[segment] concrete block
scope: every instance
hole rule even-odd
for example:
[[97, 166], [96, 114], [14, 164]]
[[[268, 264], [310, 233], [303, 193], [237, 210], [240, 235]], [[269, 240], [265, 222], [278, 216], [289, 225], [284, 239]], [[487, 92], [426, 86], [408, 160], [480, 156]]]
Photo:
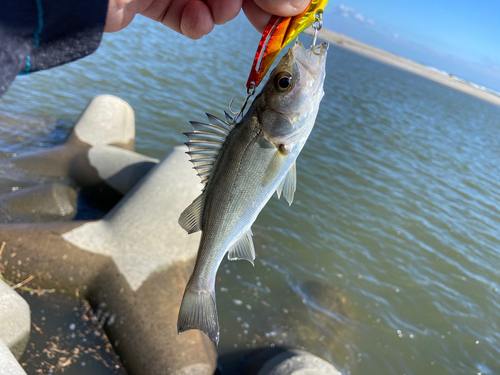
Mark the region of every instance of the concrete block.
[[26, 373], [4, 342], [0, 338], [0, 375], [26, 375]]
[[123, 100], [113, 95], [101, 95], [94, 98], [82, 114], [80, 118], [70, 134], [67, 141], [71, 142], [75, 138], [82, 142], [91, 146], [104, 145], [119, 145], [133, 151], [135, 136], [135, 121], [134, 112], [131, 106]]
[[[188, 235], [178, 224], [179, 215], [201, 192], [202, 185], [186, 154], [187, 147], [176, 148], [161, 162], [130, 151], [133, 144], [133, 113], [120, 99], [106, 96], [92, 101], [63, 145], [41, 152], [12, 159], [13, 163], [32, 172], [53, 176], [70, 176], [83, 188], [105, 183], [113, 189], [127, 195], [101, 221], [82, 222], [0, 225], [0, 239], [8, 244], [4, 251], [6, 277], [13, 280], [18, 272], [37, 276], [30, 282], [42, 288], [51, 288], [87, 299], [105, 315], [115, 317], [104, 329], [122, 360], [129, 374], [159, 374], [164, 372], [183, 374], [212, 375], [216, 367], [216, 351], [209, 339], [200, 331], [192, 331], [177, 335], [177, 316], [184, 289], [194, 266], [200, 234]], [[8, 257], [15, 252], [19, 263]]]
[[109, 316], [115, 316], [113, 323], [105, 326], [106, 333], [120, 356], [129, 374], [161, 374], [169, 367], [171, 373], [205, 375], [212, 375], [216, 367], [216, 351], [208, 337], [199, 331], [191, 331], [177, 335], [177, 317], [185, 286], [193, 269], [199, 242], [199, 233], [188, 235], [178, 224], [179, 215], [196, 197], [201, 191], [202, 185], [185, 152], [187, 147], [175, 149], [149, 172], [119, 203], [104, 219], [93, 222], [79, 222], [30, 225], [0, 225], [0, 236], [8, 245], [4, 251], [5, 259], [9, 260], [9, 252], [16, 251], [16, 258], [30, 258], [20, 264], [6, 267], [6, 276], [12, 278], [13, 267], [21, 272], [38, 275], [31, 283], [44, 288], [53, 288], [85, 298]]
[[291, 349], [277, 355], [266, 362], [257, 375], [341, 375], [341, 372], [328, 362], [305, 351]]
[[59, 183], [49, 183], [25, 188], [18, 191], [6, 194], [0, 196], [0, 213], [12, 218], [15, 222], [17, 218], [27, 218], [29, 215], [30, 220], [24, 221], [39, 221], [70, 220], [76, 215], [77, 209], [77, 192], [69, 186]]
[[111, 95], [102, 95], [93, 99], [85, 110], [67, 138], [64, 144], [45, 150], [23, 154], [11, 159], [13, 164], [27, 171], [46, 176], [57, 177], [70, 177], [82, 188], [97, 186], [102, 189], [103, 183], [120, 193], [125, 195], [159, 161], [134, 152], [135, 123], [133, 110], [125, 101]]
[[0, 340], [6, 345], [16, 358], [20, 358], [26, 347], [29, 337], [31, 326], [30, 309], [26, 301], [9, 286], [0, 279]]
[[136, 183], [137, 183], [160, 161], [125, 149], [113, 146], [106, 146], [100, 145], [89, 148], [88, 157], [90, 164], [96, 171], [100, 179], [117, 191], [124, 195], [130, 191]]
[[201, 192], [202, 185], [186, 154], [187, 147], [177, 147], [143, 179], [141, 183], [131, 192], [102, 220], [85, 224], [67, 233], [62, 236], [66, 241], [82, 249], [95, 253], [108, 255], [112, 257], [133, 290], [137, 290], [152, 273], [180, 262], [185, 262], [196, 257], [200, 237], [200, 233], [189, 235], [177, 224], [180, 214]]

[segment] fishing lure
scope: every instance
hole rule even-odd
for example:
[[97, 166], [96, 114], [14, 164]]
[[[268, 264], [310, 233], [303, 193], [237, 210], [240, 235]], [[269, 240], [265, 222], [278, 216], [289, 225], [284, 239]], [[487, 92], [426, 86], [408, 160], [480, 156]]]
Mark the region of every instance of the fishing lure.
[[[321, 27], [321, 21], [323, 12], [329, 0], [312, 0], [308, 7], [301, 13], [293, 17], [285, 17], [273, 16], [267, 26], [259, 43], [252, 67], [246, 86], [248, 92], [252, 91], [259, 85], [275, 59], [281, 50], [291, 41], [309, 26], [313, 25], [317, 32]], [[315, 44], [315, 39], [312, 43]]]
[[329, 0], [312, 0], [307, 8], [301, 13], [293, 17], [286, 17], [272, 16], [260, 40], [249, 76], [246, 85], [246, 97], [243, 103], [237, 111], [232, 108], [234, 97], [229, 104], [229, 108], [233, 116], [232, 124], [235, 124], [242, 116], [249, 99], [253, 96], [257, 87], [261, 82], [277, 56], [283, 48], [309, 26], [313, 25], [315, 31], [311, 45], [311, 52], [315, 45], [318, 31], [322, 28], [322, 15]]

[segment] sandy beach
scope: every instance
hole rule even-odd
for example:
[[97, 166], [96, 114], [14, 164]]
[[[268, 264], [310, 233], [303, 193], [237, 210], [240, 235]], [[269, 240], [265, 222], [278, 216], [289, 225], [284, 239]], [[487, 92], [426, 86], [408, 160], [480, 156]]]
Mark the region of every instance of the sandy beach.
[[[420, 64], [361, 42], [354, 39], [327, 29], [322, 29], [319, 33], [318, 37], [326, 41], [341, 47], [385, 63], [421, 76], [452, 88], [484, 100], [500, 106], [500, 96], [475, 86], [470, 83]], [[305, 31], [309, 34], [313, 34], [313, 29], [310, 28]]]

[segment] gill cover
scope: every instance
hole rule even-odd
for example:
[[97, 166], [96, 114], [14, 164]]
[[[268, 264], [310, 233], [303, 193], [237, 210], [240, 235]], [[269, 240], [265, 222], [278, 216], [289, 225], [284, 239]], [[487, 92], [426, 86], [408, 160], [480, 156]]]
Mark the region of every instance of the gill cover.
[[264, 88], [262, 93], [264, 106], [260, 114], [260, 118], [267, 138], [276, 145], [285, 145], [296, 142], [308, 134], [313, 124], [307, 121], [312, 108], [319, 106], [319, 102], [324, 94], [322, 86], [324, 78], [324, 61], [328, 44], [322, 43], [308, 52], [300, 42], [296, 41], [294, 45], [283, 58], [271, 74], [271, 77]]

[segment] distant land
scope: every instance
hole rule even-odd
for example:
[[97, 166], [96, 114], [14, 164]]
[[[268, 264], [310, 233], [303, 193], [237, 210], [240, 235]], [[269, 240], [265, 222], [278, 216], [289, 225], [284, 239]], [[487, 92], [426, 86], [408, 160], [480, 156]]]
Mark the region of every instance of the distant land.
[[[426, 66], [420, 64], [372, 46], [336, 32], [324, 28], [319, 31], [318, 38], [346, 49], [366, 56], [382, 62], [413, 73], [473, 96], [489, 102], [496, 105], [500, 106], [500, 93], [491, 90], [434, 68]], [[305, 32], [311, 36], [314, 32], [312, 28], [308, 28]]]

